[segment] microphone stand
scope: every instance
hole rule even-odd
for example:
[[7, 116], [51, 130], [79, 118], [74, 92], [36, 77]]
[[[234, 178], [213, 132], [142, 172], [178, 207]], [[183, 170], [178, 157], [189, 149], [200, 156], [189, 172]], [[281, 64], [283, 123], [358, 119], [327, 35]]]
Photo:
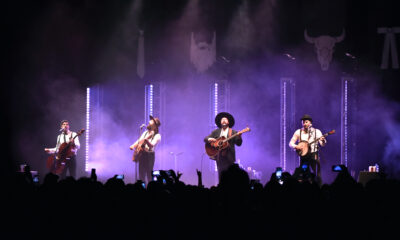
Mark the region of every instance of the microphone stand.
[[[135, 184], [138, 180], [138, 161], [136, 161], [135, 164]], [[139, 139], [142, 133], [142, 127], [143, 129], [142, 125], [139, 129], [139, 134], [138, 139]]]
[[172, 154], [174, 158], [174, 170], [177, 174], [177, 161], [176, 154], [174, 152], [170, 152], [171, 156]]
[[178, 171], [177, 166], [177, 156], [182, 154], [183, 152], [178, 153], [170, 152], [170, 154], [174, 156], [174, 168], [176, 173]]
[[60, 136], [57, 141], [56, 148], [53, 154], [52, 153], [53, 157], [50, 169], [49, 168], [50, 172], [52, 172], [54, 168], [55, 169], [57, 157], [58, 152], [60, 144], [61, 138], [61, 133], [62, 133], [64, 129], [62, 128], [58, 131], [58, 135], [56, 136]]
[[203, 166], [203, 158], [205, 154], [204, 152], [201, 157], [201, 162], [200, 171], [203, 172], [202, 168]]

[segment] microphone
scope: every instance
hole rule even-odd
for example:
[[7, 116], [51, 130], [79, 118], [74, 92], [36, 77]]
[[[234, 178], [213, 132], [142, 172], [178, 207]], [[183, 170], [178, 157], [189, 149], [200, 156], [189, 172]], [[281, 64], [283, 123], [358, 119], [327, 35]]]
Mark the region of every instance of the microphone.
[[62, 128], [58, 131], [61, 132], [65, 129], [63, 128]]
[[351, 54], [346, 52], [345, 55], [350, 58], [355, 59], [356, 57], [352, 55]]
[[140, 130], [141, 129], [147, 125], [143, 124], [140, 126]]
[[296, 60], [294, 59], [296, 58], [291, 55], [287, 53], [283, 54], [289, 58], [289, 59], [294, 60]]

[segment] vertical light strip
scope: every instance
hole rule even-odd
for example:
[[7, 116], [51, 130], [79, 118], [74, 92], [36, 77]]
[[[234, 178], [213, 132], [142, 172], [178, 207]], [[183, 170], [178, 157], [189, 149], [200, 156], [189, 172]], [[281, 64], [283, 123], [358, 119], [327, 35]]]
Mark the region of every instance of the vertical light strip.
[[148, 91], [149, 87], [148, 85], [147, 85], [145, 85], [145, 101], [144, 99], [145, 104], [144, 109], [145, 107], [144, 112], [144, 124], [147, 124], [149, 112], [149, 103], [148, 99], [149, 93], [148, 94], [149, 90]]
[[150, 115], [154, 116], [153, 115], [153, 86], [154, 85], [150, 84], [149, 89], [149, 111]]
[[283, 170], [286, 170], [286, 162], [287, 158], [286, 151], [287, 146], [286, 142], [287, 138], [287, 94], [287, 85], [286, 81], [283, 82], [282, 91], [281, 113], [282, 121], [282, 158], [281, 162]]
[[[218, 113], [218, 83], [215, 83], [214, 86], [214, 120], [215, 118]], [[215, 161], [215, 165], [214, 169], [216, 173], [218, 171], [217, 166]]]
[[344, 123], [344, 130], [343, 128], [344, 134], [344, 150], [344, 165], [347, 166], [348, 160], [348, 80], [345, 80], [344, 83]]
[[90, 128], [90, 88], [87, 88], [86, 97], [86, 124], [85, 143], [86, 148], [85, 155], [85, 171], [88, 172], [89, 170], [89, 146]]
[[[149, 115], [153, 116], [155, 108], [154, 107], [154, 94], [155, 86], [152, 84], [148, 84], [150, 85], [145, 85], [145, 98], [144, 121], [145, 125], [149, 120]], [[157, 111], [156, 114], [159, 114]]]
[[218, 113], [218, 83], [215, 83], [214, 86], [214, 118]]

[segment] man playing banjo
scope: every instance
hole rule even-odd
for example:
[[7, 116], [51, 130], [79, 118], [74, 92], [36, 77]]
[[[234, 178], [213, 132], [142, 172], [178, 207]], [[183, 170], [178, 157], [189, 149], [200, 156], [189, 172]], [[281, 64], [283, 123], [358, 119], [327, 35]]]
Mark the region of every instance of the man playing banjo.
[[325, 138], [322, 134], [320, 130], [312, 127], [312, 119], [310, 115], [306, 114], [301, 118], [303, 128], [296, 130], [289, 144], [290, 147], [297, 151], [300, 157], [300, 166], [303, 166], [304, 163], [310, 166], [313, 172], [317, 176], [317, 180], [320, 184], [321, 180], [320, 159], [318, 154], [319, 150], [319, 146], [325, 146], [327, 142]]

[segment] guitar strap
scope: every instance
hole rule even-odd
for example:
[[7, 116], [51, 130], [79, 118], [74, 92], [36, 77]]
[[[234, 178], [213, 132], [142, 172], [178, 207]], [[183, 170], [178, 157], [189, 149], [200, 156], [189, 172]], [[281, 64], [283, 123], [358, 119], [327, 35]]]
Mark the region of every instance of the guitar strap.
[[[228, 143], [228, 148], [225, 149], [219, 152], [221, 153], [217, 155], [220, 156], [218, 155], [226, 156], [227, 154], [227, 149], [230, 148], [229, 141]], [[232, 129], [230, 128], [229, 127], [228, 134], [227, 138], [230, 138], [232, 135]], [[221, 131], [222, 133], [222, 128]]]
[[[318, 151], [318, 143], [317, 141], [314, 145], [314, 152]], [[316, 137], [316, 129], [314, 129], [314, 140], [318, 139]]]
[[56, 154], [58, 151], [58, 149], [60, 145], [61, 133], [59, 136], [58, 134], [57, 141], [55, 152]]
[[[143, 138], [143, 139], [147, 137], [148, 133], [148, 132], [147, 130]], [[151, 141], [152, 141], [156, 134], [154, 134], [150, 140]]]

